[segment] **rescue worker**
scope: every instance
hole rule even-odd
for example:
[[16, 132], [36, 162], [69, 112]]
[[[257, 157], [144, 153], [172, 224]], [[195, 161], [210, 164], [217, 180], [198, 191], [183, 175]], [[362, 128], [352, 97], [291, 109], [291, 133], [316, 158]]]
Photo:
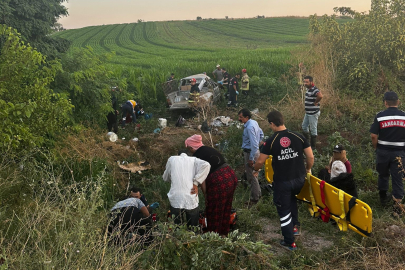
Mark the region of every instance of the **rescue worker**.
[[239, 121], [244, 124], [244, 128], [242, 140], [242, 147], [244, 156], [244, 160], [246, 177], [251, 186], [250, 199], [246, 203], [249, 207], [257, 203], [261, 196], [261, 191], [257, 176], [253, 174], [252, 166], [259, 156], [259, 145], [264, 136], [263, 132], [256, 121], [251, 119], [251, 112], [247, 109], [243, 109], [238, 112]]
[[200, 101], [199, 100], [200, 90], [198, 86], [196, 84], [196, 80], [197, 79], [193, 78], [190, 80], [191, 84], [191, 87], [189, 99], [188, 101], [191, 103]]
[[[274, 172], [273, 181], [274, 194], [273, 200], [280, 218], [281, 229], [284, 239], [279, 243], [284, 247], [293, 251], [297, 249], [294, 236], [298, 236], [300, 233], [296, 195], [299, 194], [304, 184], [306, 173], [310, 173], [314, 162], [314, 158], [312, 150], [306, 138], [302, 135], [291, 131], [286, 128], [284, 124], [284, 119], [281, 113], [277, 111], [271, 111], [267, 116], [270, 127], [274, 133], [262, 146], [261, 153], [258, 159], [254, 165], [255, 175], [261, 169], [269, 155], [272, 155], [272, 167]], [[304, 155], [305, 153], [306, 165], [304, 163]]]
[[191, 86], [189, 100], [190, 103], [196, 102], [200, 101], [199, 100], [200, 93], [206, 82], [209, 77], [204, 77], [206, 78], [203, 78], [199, 84], [199, 85], [196, 84], [196, 80], [197, 79], [193, 78], [190, 80]]
[[[394, 199], [394, 217], [403, 214], [403, 204], [401, 204], [404, 195], [403, 176], [404, 178], [403, 168], [405, 157], [405, 112], [398, 109], [399, 101], [398, 96], [394, 91], [389, 91], [384, 94], [384, 104], [387, 109], [378, 113], [377, 114], [370, 129], [372, 144], [376, 151], [376, 169], [378, 173], [378, 187], [381, 204], [385, 205]], [[392, 184], [392, 198], [388, 193], [390, 173]]]
[[[225, 68], [222, 68], [223, 77], [221, 81], [221, 84], [226, 91], [228, 91], [228, 95], [229, 95], [229, 91], [228, 87], [230, 76], [228, 72], [227, 72]], [[228, 99], [228, 96], [227, 97]]]
[[320, 113], [320, 101], [323, 97], [323, 96], [319, 89], [314, 85], [312, 76], [304, 76], [304, 84], [307, 89], [305, 96], [305, 115], [302, 124], [302, 128], [304, 136], [309, 140], [310, 139], [312, 149], [315, 150], [316, 145], [317, 133], [317, 126], [318, 120]]
[[247, 97], [249, 93], [249, 76], [247, 75], [247, 71], [246, 69], [242, 69], [242, 73], [241, 86], [242, 94], [246, 95]]
[[122, 108], [122, 128], [125, 129], [126, 120], [128, 113], [132, 118], [132, 122], [134, 123], [136, 122], [135, 107], [138, 104], [133, 100], [129, 100], [121, 106]]
[[238, 79], [240, 78], [240, 74], [238, 73], [230, 80], [229, 85], [228, 91], [229, 93], [228, 107], [232, 106], [235, 107], [237, 106], [237, 95], [239, 95], [238, 88]]

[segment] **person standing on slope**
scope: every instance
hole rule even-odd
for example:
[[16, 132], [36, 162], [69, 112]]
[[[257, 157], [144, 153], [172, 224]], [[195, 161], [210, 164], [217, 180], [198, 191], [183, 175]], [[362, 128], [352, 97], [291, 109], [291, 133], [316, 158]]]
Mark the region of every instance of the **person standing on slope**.
[[[253, 166], [256, 176], [270, 154], [272, 157], [272, 167], [274, 172], [273, 179], [273, 183], [274, 193], [273, 200], [280, 218], [281, 229], [284, 239], [279, 242], [282, 246], [292, 251], [297, 249], [294, 236], [300, 235], [300, 224], [298, 220], [298, 212], [296, 195], [299, 194], [304, 184], [306, 174], [311, 172], [311, 169], [314, 163], [314, 158], [312, 150], [308, 142], [303, 135], [291, 131], [286, 128], [284, 124], [284, 119], [281, 113], [277, 111], [271, 111], [267, 116], [270, 127], [274, 133], [263, 145], [260, 156]], [[306, 166], [304, 162], [304, 155], [305, 153]]]
[[310, 139], [312, 149], [315, 150], [316, 146], [317, 135], [317, 129], [318, 119], [320, 115], [320, 101], [323, 97], [323, 96], [319, 89], [314, 85], [312, 76], [304, 76], [304, 84], [307, 89], [305, 96], [305, 115], [302, 124], [302, 128], [304, 135], [308, 140]]

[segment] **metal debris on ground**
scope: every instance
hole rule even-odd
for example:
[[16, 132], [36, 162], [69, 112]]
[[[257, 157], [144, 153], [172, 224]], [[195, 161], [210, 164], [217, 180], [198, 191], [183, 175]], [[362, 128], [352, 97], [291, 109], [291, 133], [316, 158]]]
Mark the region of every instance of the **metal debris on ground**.
[[211, 126], [221, 127], [222, 126], [229, 126], [229, 124], [232, 120], [229, 116], [225, 117], [226, 116], [219, 116], [217, 117], [213, 119], [212, 118]]
[[112, 142], [116, 142], [118, 140], [118, 136], [113, 132], [108, 132], [106, 135], [107, 140], [111, 141]]

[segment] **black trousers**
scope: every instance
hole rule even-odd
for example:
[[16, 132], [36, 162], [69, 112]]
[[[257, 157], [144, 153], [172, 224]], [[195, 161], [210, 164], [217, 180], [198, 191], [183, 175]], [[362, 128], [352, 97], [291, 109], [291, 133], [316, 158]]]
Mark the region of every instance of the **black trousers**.
[[[397, 199], [403, 199], [404, 195], [403, 177], [404, 177], [403, 171], [403, 167], [405, 160], [405, 151], [397, 150], [391, 150], [377, 149], [376, 154], [377, 154], [376, 163], [376, 169], [379, 175], [378, 178], [378, 189], [381, 191], [388, 191], [389, 187], [389, 177], [391, 174], [392, 184], [392, 195]], [[402, 166], [399, 164], [402, 163]]]
[[136, 116], [133, 109], [132, 104], [128, 103], [126, 103], [122, 105], [122, 127], [125, 127], [125, 125], [127, 114], [130, 114], [132, 117], [132, 122], [135, 123], [136, 121]]
[[126, 239], [127, 235], [133, 233], [142, 236], [147, 236], [146, 241], [151, 241], [150, 234], [149, 236], [152, 226], [152, 222], [150, 218], [144, 218], [140, 210], [135, 207], [124, 207], [126, 208], [115, 209], [111, 214], [110, 223], [108, 227], [108, 234], [114, 238], [110, 239], [116, 244], [120, 243]]
[[118, 127], [117, 114], [114, 110], [114, 112], [110, 112], [107, 116], [107, 127], [109, 132], [113, 131], [115, 133], [119, 132], [118, 131]]
[[[198, 207], [194, 209], [188, 210], [184, 209], [174, 208], [171, 206], [170, 208], [170, 212], [173, 217], [174, 215], [174, 223], [176, 224], [180, 224], [184, 222], [185, 220], [187, 223], [188, 227], [194, 226], [198, 226], [199, 224], [199, 209]], [[186, 219], [184, 220], [183, 214], [184, 215], [185, 214], [186, 215]]]
[[290, 245], [295, 242], [294, 236], [293, 229], [295, 225], [299, 226], [297, 200], [295, 196], [300, 192], [304, 184], [305, 176], [301, 178], [297, 178], [297, 179], [274, 182], [273, 184], [274, 192], [273, 200], [276, 206], [280, 219], [282, 234], [284, 238], [285, 243]]

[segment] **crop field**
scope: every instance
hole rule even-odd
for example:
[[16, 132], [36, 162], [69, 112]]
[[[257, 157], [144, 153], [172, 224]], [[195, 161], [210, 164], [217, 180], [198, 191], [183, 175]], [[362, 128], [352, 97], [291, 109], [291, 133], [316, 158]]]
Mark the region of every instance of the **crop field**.
[[110, 63], [114, 65], [120, 65], [127, 68], [153, 69], [166, 73], [175, 72], [179, 75], [212, 71], [218, 62], [232, 73], [243, 68], [248, 68], [250, 72], [262, 76], [277, 76], [286, 70], [286, 60], [292, 47], [298, 44], [306, 44], [309, 20], [305, 18], [268, 18], [266, 19], [212, 20], [192, 21], [147, 22], [98, 26], [94, 26], [60, 32], [55, 35], [72, 41], [72, 47], [92, 47], [95, 52], [99, 53], [114, 52], [115, 56]]
[[[173, 71], [177, 78], [204, 72], [211, 74], [217, 64], [227, 69], [231, 76], [245, 67], [250, 77], [269, 78], [275, 82], [284, 74], [288, 73], [291, 67], [291, 51], [298, 46], [308, 44], [309, 18], [284, 17], [286, 18], [274, 18], [222, 20], [144, 22], [86, 27], [58, 32], [54, 36], [68, 39], [72, 42], [71, 49], [90, 47], [97, 54], [109, 53], [114, 55], [107, 64], [116, 78], [124, 78], [133, 85], [139, 86], [141, 80], [145, 89], [141, 91], [137, 86], [139, 96], [142, 100], [146, 95], [156, 97], [156, 85], [160, 85]], [[338, 22], [344, 23], [345, 19]]]

